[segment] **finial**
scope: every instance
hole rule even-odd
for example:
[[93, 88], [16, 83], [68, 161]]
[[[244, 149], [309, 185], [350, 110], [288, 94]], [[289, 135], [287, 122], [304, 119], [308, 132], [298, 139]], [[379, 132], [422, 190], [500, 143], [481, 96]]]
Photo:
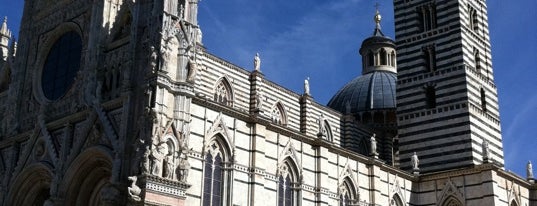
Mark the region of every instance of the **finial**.
[[1, 30], [3, 30], [7, 29], [7, 16], [4, 16], [4, 19], [2, 25]]
[[378, 2], [375, 4], [376, 12], [374, 18], [375, 24], [376, 22], [376, 29], [380, 29], [380, 23], [382, 19], [382, 15], [381, 17], [379, 10], [380, 4]]

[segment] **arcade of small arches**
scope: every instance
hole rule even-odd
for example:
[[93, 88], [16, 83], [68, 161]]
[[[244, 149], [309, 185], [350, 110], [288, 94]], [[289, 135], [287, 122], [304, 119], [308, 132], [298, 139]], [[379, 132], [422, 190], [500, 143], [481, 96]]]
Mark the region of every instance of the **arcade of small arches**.
[[58, 199], [62, 199], [60, 203], [67, 205], [94, 206], [113, 204], [118, 199], [119, 192], [111, 181], [112, 173], [112, 157], [109, 149], [98, 146], [88, 149], [77, 157], [71, 164], [64, 175], [54, 174], [54, 166], [46, 162], [41, 162], [33, 163], [25, 168], [15, 179], [12, 185], [14, 186], [7, 195], [6, 205], [20, 206], [33, 205], [48, 205], [57, 204]]
[[369, 111], [366, 111], [355, 114], [354, 115], [357, 121], [367, 125], [372, 125], [376, 124], [383, 125], [391, 125], [391, 124], [395, 125], [397, 120], [395, 110], [373, 110]]
[[363, 68], [369, 67], [372, 66], [387, 66], [396, 67], [396, 55], [395, 50], [393, 50], [385, 48], [382, 48], [378, 51], [368, 50], [366, 55], [364, 56], [362, 61], [363, 63]]

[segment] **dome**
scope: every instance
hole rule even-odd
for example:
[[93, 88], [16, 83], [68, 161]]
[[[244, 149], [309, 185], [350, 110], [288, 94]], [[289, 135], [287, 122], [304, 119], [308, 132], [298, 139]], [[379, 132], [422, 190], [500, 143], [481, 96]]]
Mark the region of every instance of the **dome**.
[[349, 113], [354, 113], [373, 110], [394, 109], [396, 108], [396, 82], [397, 78], [396, 73], [384, 71], [376, 71], [358, 77], [349, 82], [332, 97], [328, 104], [329, 107], [343, 113], [347, 113], [347, 102], [349, 102], [350, 109]]

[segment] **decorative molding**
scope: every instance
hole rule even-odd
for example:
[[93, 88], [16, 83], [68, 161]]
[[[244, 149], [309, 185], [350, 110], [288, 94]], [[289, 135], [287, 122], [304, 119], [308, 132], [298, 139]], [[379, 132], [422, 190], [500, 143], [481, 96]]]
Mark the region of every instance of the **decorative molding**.
[[447, 201], [452, 198], [454, 198], [461, 203], [464, 203], [465, 198], [463, 193], [462, 193], [451, 179], [448, 179], [445, 184], [440, 197], [438, 200], [437, 205], [442, 205]]

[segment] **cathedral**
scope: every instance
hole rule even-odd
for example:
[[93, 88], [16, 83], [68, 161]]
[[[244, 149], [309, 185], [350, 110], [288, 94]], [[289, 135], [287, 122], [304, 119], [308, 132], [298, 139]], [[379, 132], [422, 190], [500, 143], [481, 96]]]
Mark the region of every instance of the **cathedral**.
[[304, 79], [304, 91], [297, 93], [264, 77], [260, 54], [253, 55], [252, 68], [241, 68], [213, 54], [203, 46], [202, 31], [197, 21], [199, 0], [106, 0], [94, 1], [72, 0], [26, 0], [18, 40], [14, 41], [5, 18], [0, 28], [0, 138], [0, 205], [13, 206], [175, 205], [182, 206], [412, 206], [537, 206], [537, 187], [530, 162], [524, 177], [505, 170], [497, 90], [493, 77], [486, 0], [394, 0], [395, 38], [386, 37], [381, 29], [381, 14], [377, 11], [371, 24], [372, 35], [365, 39], [358, 50], [362, 60], [362, 73], [341, 87], [326, 106], [318, 103], [311, 96], [309, 79]]

